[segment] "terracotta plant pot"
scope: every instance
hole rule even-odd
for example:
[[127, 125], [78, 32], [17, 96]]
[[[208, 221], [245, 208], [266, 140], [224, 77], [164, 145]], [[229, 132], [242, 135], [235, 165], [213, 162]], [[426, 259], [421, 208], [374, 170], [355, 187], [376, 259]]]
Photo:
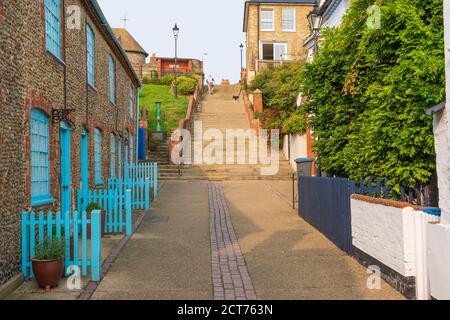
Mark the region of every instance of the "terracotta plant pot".
[[[106, 214], [106, 212], [102, 210], [101, 213], [101, 237], [103, 238], [105, 235]], [[91, 239], [91, 224], [88, 224], [87, 227], [87, 238], [90, 239]], [[90, 220], [91, 218], [91, 212], [87, 212], [87, 219]]]
[[63, 275], [64, 271], [64, 262], [63, 257], [55, 260], [40, 260], [32, 259], [32, 269], [39, 287], [44, 288], [47, 292], [52, 288], [57, 287]]

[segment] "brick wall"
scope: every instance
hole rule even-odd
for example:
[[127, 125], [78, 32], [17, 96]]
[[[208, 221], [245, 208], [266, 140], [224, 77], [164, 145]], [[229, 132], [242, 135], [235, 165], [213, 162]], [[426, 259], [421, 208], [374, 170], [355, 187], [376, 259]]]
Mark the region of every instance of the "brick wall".
[[[21, 77], [23, 61], [26, 51], [22, 41], [16, 41], [22, 37], [21, 30], [24, 24], [21, 18], [19, 9], [21, 2], [15, 1], [0, 1], [2, 13], [0, 32], [0, 77], [0, 285], [20, 271], [20, 228], [19, 224], [20, 218], [20, 211], [25, 201], [25, 190], [23, 182], [25, 178], [23, 167], [23, 136], [18, 133], [23, 132], [24, 123], [23, 118], [23, 86], [24, 82]], [[24, 6], [23, 10], [28, 9]]]
[[146, 58], [145, 54], [131, 52], [127, 52], [127, 55], [137, 75], [141, 78], [143, 77], [143, 69], [146, 63]]
[[0, 0], [0, 23], [2, 23], [3, 22], [4, 14], [3, 4], [3, 0]]
[[[62, 53], [63, 63], [45, 51], [45, 41], [43, 7], [43, 0], [5, 1], [3, 22], [0, 34], [0, 132], [0, 286], [20, 270], [20, 214], [23, 209], [39, 211], [44, 210], [57, 210], [61, 207], [59, 201], [43, 207], [31, 207], [30, 198], [30, 122], [29, 118], [32, 108], [40, 108], [51, 118], [52, 108], [59, 109], [65, 107], [76, 110], [68, 117], [72, 124], [71, 141], [71, 169], [72, 209], [76, 205], [75, 192], [80, 186], [80, 142], [83, 129], [89, 130], [89, 183], [94, 188], [93, 132], [96, 127], [102, 130], [103, 182], [107, 181], [110, 171], [110, 136], [113, 131], [117, 137], [123, 137], [126, 130], [135, 137], [135, 119], [130, 118], [130, 86], [135, 94], [138, 83], [134, 78], [126, 61], [120, 54], [111, 39], [105, 32], [91, 7], [83, 0], [64, 0], [65, 7], [76, 5], [81, 6], [81, 30], [63, 30]], [[59, 124], [50, 124], [50, 148], [51, 196], [56, 199], [60, 199], [60, 159]], [[86, 22], [93, 27], [95, 35], [95, 88], [88, 86], [86, 79]], [[116, 105], [109, 102], [109, 69], [108, 58], [110, 54], [116, 59]], [[124, 146], [122, 145], [122, 163], [124, 160]], [[137, 104], [133, 96], [133, 105]]]
[[[303, 45], [304, 41], [310, 34], [307, 16], [312, 9], [312, 5], [295, 5], [249, 4], [247, 15], [247, 21], [248, 25], [247, 32], [247, 49], [246, 54], [247, 68], [250, 74], [256, 70], [256, 62], [259, 58], [259, 51], [260, 41], [283, 41], [288, 43], [288, 57], [294, 60], [300, 59], [305, 57], [306, 53]], [[259, 24], [260, 8], [274, 8], [274, 26], [275, 31], [271, 32], [266, 32], [260, 31]], [[282, 9], [287, 7], [296, 9], [296, 32], [282, 32]]]

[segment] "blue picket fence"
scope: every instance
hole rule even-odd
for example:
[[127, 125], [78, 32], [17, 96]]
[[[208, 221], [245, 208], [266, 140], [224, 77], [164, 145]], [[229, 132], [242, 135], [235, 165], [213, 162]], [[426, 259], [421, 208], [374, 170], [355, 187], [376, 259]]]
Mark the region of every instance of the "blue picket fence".
[[127, 235], [131, 235], [132, 231], [132, 194], [131, 190], [123, 189], [113, 189], [109, 188], [106, 190], [90, 190], [84, 191], [80, 190], [77, 192], [78, 196], [78, 210], [85, 211], [88, 205], [92, 203], [96, 203], [100, 206], [101, 210], [105, 211], [106, 215], [105, 228], [104, 232], [111, 234], [123, 233], [125, 231]]
[[151, 205], [150, 194], [151, 190], [149, 178], [143, 179], [131, 179], [123, 180], [116, 178], [112, 178], [108, 180], [108, 190], [115, 192], [121, 193], [127, 190], [131, 190], [131, 205], [132, 209], [141, 209], [146, 210], [150, 209]]
[[[22, 212], [22, 271], [25, 278], [34, 278], [31, 259], [35, 257], [35, 249], [37, 244], [42, 242], [46, 237], [50, 240], [54, 238], [58, 239], [65, 238], [65, 253], [64, 262], [66, 273], [69, 267], [78, 266], [81, 270], [83, 276], [86, 276], [90, 267], [92, 281], [100, 281], [101, 263], [101, 212], [98, 210], [92, 212], [91, 219], [87, 219], [87, 214], [85, 211], [81, 213], [75, 212], [71, 215], [68, 211], [63, 216], [60, 211], [55, 214], [51, 212], [46, 213]], [[88, 245], [87, 230], [89, 225], [91, 228], [90, 250], [88, 250]], [[73, 255], [71, 255], [71, 246], [73, 251]], [[79, 243], [81, 239], [81, 246]]]
[[360, 178], [360, 181], [351, 181], [352, 187], [354, 193], [379, 198], [391, 199], [403, 202], [407, 202], [411, 204], [423, 207], [428, 207], [438, 205], [433, 203], [430, 195], [430, 186], [426, 185], [418, 185], [414, 187], [410, 187], [398, 186], [398, 188], [393, 188], [389, 183], [388, 178], [378, 178], [374, 179], [370, 178], [366, 179]]
[[150, 179], [151, 188], [153, 189], [153, 195], [155, 199], [158, 194], [158, 163], [139, 163], [137, 164], [126, 164], [125, 171], [125, 180], [130, 180], [132, 181], [141, 179], [143, 180]]

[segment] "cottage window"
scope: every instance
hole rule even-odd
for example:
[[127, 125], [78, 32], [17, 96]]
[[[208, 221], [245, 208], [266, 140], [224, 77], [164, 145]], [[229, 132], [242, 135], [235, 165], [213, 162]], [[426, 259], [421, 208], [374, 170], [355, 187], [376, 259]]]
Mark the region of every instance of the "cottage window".
[[38, 109], [33, 109], [31, 112], [30, 125], [30, 158], [31, 164], [30, 168], [31, 188], [31, 206], [37, 206], [54, 202], [50, 195], [50, 178], [49, 155], [49, 119], [45, 113]]
[[96, 185], [103, 185], [102, 166], [102, 134], [100, 130], [101, 129], [96, 128], [94, 132], [94, 167], [95, 181]]
[[116, 103], [116, 99], [115, 84], [116, 84], [115, 77], [115, 63], [114, 59], [110, 54], [109, 59], [109, 79], [110, 101], [114, 104]]
[[296, 13], [295, 9], [291, 8], [286, 8], [282, 10], [282, 27], [283, 31], [288, 32], [295, 32], [296, 28], [296, 18], [295, 20]]
[[116, 155], [116, 137], [114, 133], [112, 133], [111, 136], [110, 143], [111, 159], [110, 166], [111, 172], [111, 176], [113, 179], [116, 175], [116, 167], [115, 163]]
[[61, 59], [61, 0], [44, 0], [45, 24], [46, 50], [52, 54], [59, 59]]
[[274, 31], [274, 10], [272, 9], [261, 9], [261, 31]]
[[130, 139], [129, 137], [130, 143], [130, 163], [134, 163], [134, 138], [132, 134], [130, 134]]
[[86, 29], [87, 45], [87, 80], [89, 85], [93, 87], [95, 87], [95, 38], [93, 30], [91, 26], [87, 25]]

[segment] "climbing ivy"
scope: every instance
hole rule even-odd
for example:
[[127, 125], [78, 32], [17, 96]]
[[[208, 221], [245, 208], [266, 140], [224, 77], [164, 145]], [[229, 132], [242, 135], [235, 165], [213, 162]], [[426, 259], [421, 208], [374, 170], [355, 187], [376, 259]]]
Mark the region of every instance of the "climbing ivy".
[[[435, 169], [434, 141], [432, 130], [432, 118], [425, 116], [425, 110], [445, 99], [445, 82], [443, 28], [443, 0], [353, 0], [340, 28], [325, 31], [320, 53], [314, 62], [305, 66], [301, 88], [302, 93], [309, 98], [305, 105], [308, 112], [314, 115], [310, 119], [317, 140], [315, 147], [323, 170], [333, 174], [355, 178], [372, 176], [389, 177], [392, 182], [413, 185], [419, 182], [427, 183]], [[376, 4], [381, 10], [381, 29], [367, 28], [368, 7]]]

